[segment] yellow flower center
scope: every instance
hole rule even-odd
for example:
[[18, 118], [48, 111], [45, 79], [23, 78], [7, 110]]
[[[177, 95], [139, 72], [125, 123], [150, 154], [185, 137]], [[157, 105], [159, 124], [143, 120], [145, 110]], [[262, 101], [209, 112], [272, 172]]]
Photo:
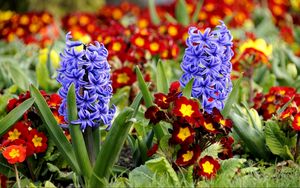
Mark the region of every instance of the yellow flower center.
[[138, 21], [138, 24], [139, 28], [146, 28], [148, 25], [148, 21], [146, 19], [142, 19]]
[[190, 115], [192, 115], [194, 111], [192, 110], [192, 106], [190, 105], [182, 104], [179, 111], [180, 111], [183, 117], [187, 116], [190, 117], [192, 116]]
[[215, 15], [211, 17], [210, 20], [211, 24], [216, 25], [218, 25], [220, 20], [222, 19], [220, 18], [222, 17], [218, 16]]
[[29, 19], [28, 16], [23, 15], [22, 17], [21, 15], [20, 22], [22, 25], [27, 25], [29, 23]]
[[260, 38], [254, 41], [250, 39], [248, 40], [239, 47], [241, 48], [239, 48], [242, 54], [247, 48], [252, 48], [256, 50], [261, 52], [262, 53], [267, 57], [270, 57], [272, 53], [272, 45], [267, 45], [266, 41], [264, 39]]
[[191, 133], [188, 127], [184, 128], [181, 128], [179, 129], [178, 138], [182, 140], [183, 141], [189, 137], [190, 135], [191, 137]]
[[20, 156], [20, 153], [18, 149], [13, 149], [9, 152], [9, 156], [12, 158], [15, 158]]
[[88, 24], [89, 20], [90, 19], [86, 16], [81, 16], [79, 20], [80, 25], [84, 26]]
[[43, 146], [42, 145], [42, 137], [38, 137], [36, 134], [32, 140], [33, 143], [35, 147]]
[[300, 117], [299, 115], [296, 119], [297, 123], [296, 124], [297, 127], [300, 127]]
[[214, 129], [216, 128], [214, 128], [212, 123], [208, 123], [204, 122], [204, 126], [207, 130], [212, 131], [216, 130]]
[[143, 38], [139, 37], [138, 36], [135, 40], [135, 44], [140, 47], [144, 46], [144, 44], [145, 42]]
[[35, 24], [31, 24], [29, 25], [29, 29], [32, 33], [36, 33], [38, 31], [39, 27], [39, 25]]
[[226, 122], [226, 121], [222, 119], [218, 122], [223, 126], [225, 126]]
[[206, 5], [205, 8], [208, 12], [213, 11], [215, 7], [213, 3], [210, 3]]
[[156, 42], [154, 42], [150, 44], [150, 49], [153, 51], [158, 51], [159, 47], [159, 44]]
[[206, 161], [206, 162], [202, 164], [203, 171], [208, 174], [209, 174], [213, 173], [214, 165], [212, 164], [208, 161]]
[[172, 26], [171, 25], [168, 29], [168, 31], [169, 35], [174, 36], [176, 36], [178, 33], [178, 31], [176, 27]]
[[275, 112], [276, 110], [275, 105], [271, 104], [269, 104], [267, 108], [268, 112], [271, 114]]
[[122, 17], [122, 11], [118, 9], [115, 9], [112, 14], [113, 18], [117, 20], [121, 19]]
[[267, 102], [271, 102], [275, 100], [275, 96], [273, 95], [268, 97], [267, 98]]
[[121, 50], [122, 45], [118, 42], [114, 42], [112, 48], [113, 51], [117, 52]]
[[22, 133], [17, 130], [19, 129], [14, 129], [14, 130], [9, 132], [8, 134], [9, 134], [8, 140], [13, 141], [17, 139], [18, 139], [21, 134]]
[[187, 151], [187, 153], [183, 154], [182, 158], [183, 156], [183, 162], [189, 161], [193, 158], [194, 152], [192, 151]]
[[118, 75], [117, 80], [118, 83], [127, 83], [129, 80], [130, 79], [126, 73], [122, 73]]

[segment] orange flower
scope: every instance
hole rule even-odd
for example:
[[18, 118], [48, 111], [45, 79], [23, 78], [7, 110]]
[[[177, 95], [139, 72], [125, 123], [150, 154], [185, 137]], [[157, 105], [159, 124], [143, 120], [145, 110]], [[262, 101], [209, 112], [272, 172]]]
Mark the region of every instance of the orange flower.
[[3, 137], [6, 141], [7, 140], [11, 142], [14, 141], [18, 139], [26, 139], [28, 135], [28, 124], [27, 126], [24, 122], [20, 121], [16, 123], [15, 124]]
[[127, 67], [123, 67], [123, 68], [115, 70], [112, 75], [112, 86], [115, 92], [116, 90], [117, 89], [125, 86], [129, 86], [133, 84], [136, 80], [136, 76], [134, 72], [133, 72], [131, 68]]
[[295, 115], [294, 120], [292, 123], [293, 129], [296, 131], [300, 131], [300, 113], [299, 113]]
[[197, 172], [197, 173], [199, 176], [203, 176], [209, 179], [215, 176], [220, 167], [220, 166], [219, 162], [210, 156], [206, 156], [202, 158], [201, 158], [198, 164], [199, 164], [199, 168]]
[[13, 145], [6, 147], [4, 151], [2, 153], [5, 159], [6, 158], [8, 162], [8, 163], [13, 164], [20, 162], [20, 163], [24, 161], [26, 157], [26, 148], [24, 146], [20, 145]]
[[158, 107], [162, 108], [163, 109], [168, 109], [170, 104], [168, 100], [168, 96], [162, 93], [158, 93], [154, 94], [154, 103], [158, 105]]

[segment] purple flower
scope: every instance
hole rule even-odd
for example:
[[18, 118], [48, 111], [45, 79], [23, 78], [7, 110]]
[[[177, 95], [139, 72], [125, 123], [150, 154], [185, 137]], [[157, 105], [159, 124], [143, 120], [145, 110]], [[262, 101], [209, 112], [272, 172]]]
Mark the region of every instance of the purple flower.
[[230, 74], [232, 69], [232, 65], [230, 61], [233, 55], [232, 46], [232, 36], [223, 22], [212, 31], [208, 27], [203, 34], [196, 27], [189, 27], [189, 36], [186, 42], [187, 46], [181, 65], [181, 67], [184, 73], [180, 79], [181, 86], [184, 87], [193, 77], [194, 79], [192, 90], [192, 97], [198, 98], [202, 104], [203, 107], [206, 112], [211, 113], [214, 106], [220, 110], [224, 109], [224, 103], [232, 89], [232, 84], [230, 78]]
[[[109, 108], [109, 104], [112, 94], [112, 90], [110, 76], [110, 66], [107, 61], [108, 52], [105, 47], [97, 42], [93, 45], [91, 44], [87, 46], [78, 41], [71, 41], [71, 36], [70, 32], [66, 36], [66, 47], [63, 54], [61, 54], [61, 67], [58, 71], [57, 81], [62, 85], [58, 93], [63, 99], [59, 111], [60, 114], [64, 116], [66, 121], [68, 122], [67, 115], [67, 110], [66, 99], [68, 90], [71, 84], [74, 84], [76, 93], [76, 101], [78, 109], [78, 120], [72, 122], [72, 123], [81, 125], [82, 132], [87, 127], [97, 127], [102, 124], [107, 126], [109, 128], [115, 112], [115, 105]], [[78, 47], [82, 47], [82, 51], [78, 51]]]

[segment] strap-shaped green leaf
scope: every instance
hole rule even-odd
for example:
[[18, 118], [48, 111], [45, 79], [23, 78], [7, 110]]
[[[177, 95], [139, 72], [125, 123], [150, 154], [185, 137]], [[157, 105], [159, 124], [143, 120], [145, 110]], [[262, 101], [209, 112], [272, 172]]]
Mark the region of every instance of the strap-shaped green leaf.
[[137, 66], [136, 69], [137, 78], [139, 86], [139, 87], [141, 91], [142, 92], [146, 107], [148, 108], [153, 105], [153, 99], [147, 85], [144, 80], [143, 76], [139, 68]]
[[221, 113], [222, 113], [222, 115], [226, 118], [229, 114], [231, 110], [232, 106], [232, 105], [236, 100], [238, 97], [239, 93], [239, 89], [242, 79], [242, 77], [240, 77], [236, 82], [234, 85], [233, 89], [231, 93], [226, 101], [225, 106]]
[[184, 96], [188, 98], [192, 97], [191, 96], [193, 83], [194, 82], [194, 78], [192, 78], [186, 85], [183, 89], [182, 93], [183, 95]]
[[185, 0], [178, 0], [175, 8], [175, 12], [176, 18], [178, 21], [180, 23], [185, 26], [187, 26], [189, 23], [189, 16], [187, 8], [187, 4], [186, 4]]
[[32, 85], [30, 87], [31, 96], [35, 99], [35, 106], [38, 108], [41, 115], [42, 119], [44, 122], [48, 132], [56, 144], [56, 145], [63, 156], [67, 161], [71, 167], [77, 174], [81, 174], [81, 171], [76, 160], [74, 152], [71, 145], [64, 134], [62, 130], [57, 123], [57, 122], [52, 113], [45, 100], [37, 88]]
[[160, 92], [167, 93], [168, 91], [168, 81], [164, 70], [163, 65], [161, 60], [159, 60], [157, 64], [157, 79], [156, 77], [157, 84], [157, 88], [158, 92]]
[[[82, 174], [85, 178], [89, 178], [91, 174], [92, 170], [92, 167], [90, 162], [89, 159], [87, 151], [82, 132], [80, 128], [80, 125], [76, 125], [69, 123], [69, 128], [72, 140], [72, 143], [76, 158], [79, 166], [82, 172]], [[78, 119], [77, 112], [76, 97], [74, 84], [72, 84], [69, 89], [67, 96], [68, 119], [70, 122]]]
[[199, 0], [196, 6], [195, 12], [194, 13], [192, 17], [192, 23], [196, 23], [197, 22], [198, 16], [202, 7], [203, 3], [204, 0]]
[[148, 0], [148, 4], [150, 15], [151, 20], [153, 24], [157, 25], [160, 24], [160, 19], [156, 10], [155, 1], [156, 0]]
[[22, 117], [22, 116], [33, 104], [35, 99], [31, 98], [26, 100], [21, 104], [19, 105], [11, 111], [4, 117], [0, 120], [0, 137], [8, 131], [15, 122]]

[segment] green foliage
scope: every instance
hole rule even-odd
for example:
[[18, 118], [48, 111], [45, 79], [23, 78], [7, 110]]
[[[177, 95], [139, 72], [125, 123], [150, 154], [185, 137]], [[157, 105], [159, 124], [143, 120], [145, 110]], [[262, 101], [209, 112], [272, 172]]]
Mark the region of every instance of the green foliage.
[[178, 22], [185, 26], [187, 26], [189, 24], [190, 20], [189, 21], [189, 16], [187, 8], [187, 4], [186, 4], [185, 0], [181, 0], [177, 1], [175, 9], [176, 20], [177, 18]]
[[235, 105], [235, 112], [230, 113], [229, 117], [233, 120], [234, 124], [233, 129], [236, 134], [240, 137], [245, 145], [250, 151], [252, 156], [268, 160], [269, 158], [270, 152], [271, 151], [267, 150], [265, 136], [263, 131], [260, 127], [261, 121], [259, 118], [258, 120], [256, 114], [254, 117], [250, 114], [252, 113], [244, 113], [242, 109], [239, 107]]
[[232, 108], [232, 106], [236, 101], [238, 97], [239, 93], [239, 90], [242, 79], [242, 77], [240, 77], [235, 83], [231, 92], [227, 100], [226, 101], [225, 106], [221, 113], [222, 113], [222, 114], [225, 118], [229, 115]]
[[207, 155], [210, 156], [212, 156], [214, 158], [218, 158], [218, 154], [222, 152], [222, 148], [223, 149], [221, 144], [217, 142], [218, 143], [215, 143], [206, 148], [205, 150], [201, 152], [201, 156], [199, 157], [203, 157]]
[[156, 10], [155, 1], [153, 0], [148, 0], [148, 4], [150, 15], [151, 20], [153, 24], [157, 25], [160, 24], [161, 21], [158, 15]]
[[266, 143], [269, 148], [273, 154], [278, 155], [282, 158], [285, 159], [289, 159], [293, 160], [294, 158], [292, 154], [291, 153], [290, 148], [294, 145], [296, 137], [288, 138], [286, 137], [284, 132], [282, 131], [277, 123], [273, 121], [270, 121], [266, 122], [265, 134], [266, 138]]
[[188, 98], [192, 97], [191, 96], [193, 83], [194, 82], [194, 78], [192, 78], [186, 85], [182, 90], [183, 97], [184, 96]]
[[18, 106], [8, 113], [5, 117], [0, 120], [0, 136], [2, 136], [9, 130], [12, 125], [20, 119], [23, 115], [33, 104], [35, 100], [31, 98], [29, 99], [28, 99]]
[[157, 63], [157, 79], [156, 77], [157, 85], [157, 91], [160, 92], [164, 93], [168, 93], [168, 88], [169, 86], [165, 71], [161, 61], [160, 59]]
[[41, 94], [38, 90], [38, 89], [31, 85], [30, 90], [32, 96], [35, 100], [35, 105], [39, 111], [41, 115], [42, 119], [49, 134], [52, 138], [56, 144], [56, 145], [61, 153], [68, 162], [69, 164], [76, 173], [80, 174], [81, 171], [76, 160], [74, 152], [71, 145], [64, 134], [62, 130], [58, 125], [57, 122], [48, 106], [45, 100]]

